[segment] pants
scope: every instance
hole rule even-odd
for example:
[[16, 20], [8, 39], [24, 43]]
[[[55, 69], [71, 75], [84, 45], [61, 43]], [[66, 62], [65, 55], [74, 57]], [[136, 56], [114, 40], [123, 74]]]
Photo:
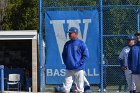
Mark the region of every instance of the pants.
[[90, 86], [89, 82], [88, 81], [84, 75], [84, 86]]
[[63, 85], [64, 89], [64, 92], [66, 93], [70, 93], [70, 89], [72, 85], [73, 81], [76, 85], [78, 93], [83, 93], [84, 91], [84, 70], [66, 70], [66, 73]]
[[140, 92], [140, 74], [133, 74], [133, 76], [136, 86], [136, 92]]
[[128, 86], [128, 90], [131, 91], [136, 90], [136, 87], [133, 76], [132, 75], [130, 70], [125, 70], [125, 75]]

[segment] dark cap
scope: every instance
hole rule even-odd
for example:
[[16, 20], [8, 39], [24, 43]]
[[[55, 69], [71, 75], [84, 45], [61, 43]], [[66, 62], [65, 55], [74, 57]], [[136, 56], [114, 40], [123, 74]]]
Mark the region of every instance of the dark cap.
[[140, 34], [140, 32], [134, 34], [135, 36], [139, 36]]
[[136, 39], [134, 35], [132, 34], [128, 35], [127, 41], [128, 40], [135, 40]]
[[75, 33], [73, 32], [78, 33], [78, 29], [75, 27], [71, 27], [68, 32], [71, 33]]

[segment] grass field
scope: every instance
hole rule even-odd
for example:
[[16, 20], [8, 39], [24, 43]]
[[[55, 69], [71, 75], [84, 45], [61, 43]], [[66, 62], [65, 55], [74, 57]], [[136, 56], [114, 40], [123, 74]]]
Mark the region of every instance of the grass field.
[[[128, 90], [124, 90], [124, 86], [123, 85], [120, 91], [119, 90], [119, 86], [107, 86], [106, 88], [107, 92], [119, 92], [126, 93], [127, 91]], [[59, 85], [46, 85], [45, 91], [48, 92], [55, 92], [55, 87]], [[91, 85], [91, 91], [94, 92], [98, 92], [99, 89], [97, 85]]]

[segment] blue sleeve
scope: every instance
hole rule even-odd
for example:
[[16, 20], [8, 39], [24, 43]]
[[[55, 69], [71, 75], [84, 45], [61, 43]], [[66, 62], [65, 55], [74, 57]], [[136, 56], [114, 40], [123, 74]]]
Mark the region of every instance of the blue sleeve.
[[85, 62], [89, 57], [89, 52], [87, 47], [85, 43], [83, 43], [82, 46], [82, 57], [80, 61], [80, 65], [84, 64]]
[[65, 65], [66, 57], [66, 45], [65, 43], [62, 54], [62, 58]]
[[131, 48], [128, 54], [128, 68], [131, 70], [132, 56], [132, 48]]
[[118, 56], [118, 60], [117, 58], [119, 64], [120, 64], [122, 68], [124, 65], [124, 61], [120, 58]]

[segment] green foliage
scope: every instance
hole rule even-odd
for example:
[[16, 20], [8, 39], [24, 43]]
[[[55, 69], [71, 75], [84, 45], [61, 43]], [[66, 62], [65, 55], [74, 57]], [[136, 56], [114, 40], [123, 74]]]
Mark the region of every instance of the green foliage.
[[105, 22], [104, 27], [105, 27], [104, 31], [104, 34], [128, 34], [134, 31], [135, 29], [136, 31], [136, 14], [134, 10], [129, 8], [122, 9], [118, 7], [119, 8], [114, 8], [108, 9], [108, 10], [104, 12], [104, 24]]
[[46, 0], [48, 1], [44, 1], [43, 4], [44, 7], [49, 7], [54, 6], [58, 7], [61, 6], [95, 6], [98, 0]]
[[118, 7], [114, 8], [108, 8], [108, 9], [104, 11], [104, 16], [103, 14], [104, 20], [104, 24], [103, 24], [104, 26], [103, 27], [104, 35], [112, 35], [110, 36], [104, 37], [104, 52], [107, 57], [109, 60], [110, 64], [117, 64], [118, 62], [117, 63], [117, 58], [120, 52], [125, 45], [127, 45], [126, 38], [126, 36], [118, 36], [121, 35], [127, 35], [135, 33], [137, 29], [136, 28], [137, 24], [136, 11], [133, 10], [135, 9], [129, 8], [123, 8]]
[[[62, 6], [99, 6], [99, 4], [100, 0], [44, 0], [43, 3], [44, 8], [45, 7], [49, 7], [53, 6], [57, 7]], [[126, 5], [130, 4], [137, 5], [140, 3], [140, 1], [136, 0], [103, 0], [103, 5]]]
[[4, 30], [29, 30], [38, 29], [38, 0], [9, 0], [8, 4], [6, 8], [5, 14], [2, 26]]
[[[39, 17], [38, 8], [38, 1], [40, 0], [9, 0], [8, 4], [6, 8], [4, 19], [2, 23], [2, 26], [3, 30], [19, 30], [17, 29], [23, 30], [21, 29], [27, 30], [38, 29], [38, 18], [39, 20], [38, 15]], [[42, 0], [43, 2], [43, 7], [49, 7], [53, 6], [57, 7], [64, 6], [98, 6], [99, 4], [99, 0]], [[128, 0], [103, 0], [103, 3], [104, 5], [109, 4], [109, 5], [116, 4], [128, 4], [130, 3], [135, 4], [139, 4], [139, 2], [137, 2], [134, 0], [129, 0], [132, 2], [128, 2]], [[117, 24], [122, 23], [118, 20], [118, 23], [115, 23], [113, 24], [117, 26]], [[119, 27], [117, 27], [116, 30], [120, 30], [121, 31]], [[114, 15], [118, 16], [119, 19], [119, 17], [121, 15], [116, 15], [114, 12]], [[113, 11], [114, 10], [110, 10], [110, 12], [112, 11], [113, 14]]]

